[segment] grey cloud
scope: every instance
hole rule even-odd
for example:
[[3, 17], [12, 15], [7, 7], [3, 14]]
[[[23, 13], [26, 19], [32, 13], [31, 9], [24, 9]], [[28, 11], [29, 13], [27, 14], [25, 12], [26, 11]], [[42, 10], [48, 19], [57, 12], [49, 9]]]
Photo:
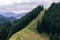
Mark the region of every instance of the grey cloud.
[[[11, 11], [24, 10], [31, 10], [35, 7], [39, 5], [43, 5], [45, 7], [49, 7], [54, 0], [47, 1], [43, 0], [38, 0], [38, 2], [33, 0], [29, 0], [31, 1], [28, 3], [27, 2], [21, 3], [16, 3], [12, 5], [5, 6], [1, 6], [0, 9], [0, 11]], [[58, 1], [59, 1], [60, 0], [58, 0]]]
[[[19, 10], [30, 10], [34, 8], [36, 6], [41, 5], [48, 6], [49, 4], [49, 2], [46, 3], [46, 2], [34, 3], [36, 2], [33, 2], [29, 3], [18, 3], [13, 5], [5, 6], [0, 7], [0, 11], [8, 11], [6, 10], [11, 11], [13, 11], [16, 10], [14, 11]], [[48, 4], [47, 5], [47, 3], [48, 3]]]
[[29, 10], [34, 9], [32, 8], [36, 5], [32, 5], [28, 4], [30, 5], [24, 4], [25, 5], [21, 4], [17, 4], [13, 5], [0, 7], [0, 11], [7, 11], [7, 10], [11, 11], [16, 10], [14, 11], [19, 10]]

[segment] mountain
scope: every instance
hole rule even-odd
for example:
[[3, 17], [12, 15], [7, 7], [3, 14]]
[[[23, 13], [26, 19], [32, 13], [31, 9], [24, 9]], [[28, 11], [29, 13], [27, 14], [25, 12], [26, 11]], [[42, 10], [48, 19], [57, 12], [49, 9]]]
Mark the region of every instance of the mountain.
[[5, 18], [5, 16], [1, 15], [0, 14], [0, 18]]
[[16, 14], [12, 12], [0, 12], [0, 16], [1, 20], [0, 19], [1, 23], [4, 23], [2, 21], [3, 18], [4, 20], [3, 21], [5, 20], [6, 21], [14, 22], [14, 21], [19, 19], [27, 14], [27, 13]]
[[10, 37], [9, 40], [49, 40], [49, 35], [48, 37], [47, 33], [43, 33], [39, 34], [37, 31], [37, 24], [39, 20], [41, 23], [42, 19], [43, 15], [44, 17], [44, 11], [46, 10], [44, 10], [40, 12], [38, 16], [27, 25], [26, 28], [25, 28], [20, 31], [19, 31]]
[[[28, 20], [28, 18], [30, 18], [30, 17], [32, 18], [33, 16], [29, 14], [30, 15], [30, 17], [27, 16], [26, 17], [28, 17], [26, 20], [27, 20], [26, 22], [24, 20], [26, 19], [24, 19], [24, 20], [22, 19], [21, 20], [23, 20], [21, 23], [21, 26], [17, 24], [19, 24], [18, 21], [16, 22], [15, 26], [12, 28], [13, 29], [12, 32], [14, 32], [15, 31], [15, 33], [12, 36], [10, 36], [9, 40], [60, 40], [60, 3], [53, 3], [50, 8], [47, 10], [40, 11], [40, 13], [35, 18], [29, 22], [29, 24], [27, 24], [27, 25], [25, 23], [27, 23], [27, 21], [29, 21], [30, 19]], [[26, 25], [23, 29], [20, 30], [18, 30], [19, 28], [24, 26], [24, 24]], [[38, 9], [35, 10], [34, 12], [36, 13], [35, 11]], [[25, 23], [22, 23], [24, 21]], [[18, 30], [17, 32], [15, 30]], [[16, 27], [15, 29], [14, 27]], [[17, 27], [19, 27], [17, 28]], [[24, 16], [25, 17], [25, 16]], [[32, 17], [31, 17], [32, 16]], [[20, 22], [20, 21], [19, 21]], [[23, 24], [23, 25], [22, 24]], [[16, 25], [17, 25], [17, 26]], [[10, 35], [10, 34], [9, 34]]]
[[0, 15], [6, 16], [7, 17], [16, 16], [16, 14], [12, 12], [0, 12]]
[[9, 21], [4, 18], [0, 18], [0, 25], [6, 22], [7, 22]]
[[2, 15], [0, 15], [0, 24], [4, 23], [9, 21], [12, 22], [16, 20], [18, 20], [14, 17], [6, 17]]
[[43, 6], [38, 6], [38, 7], [34, 9], [30, 12], [28, 13], [20, 19], [16, 21], [15, 21], [12, 27], [8, 36], [7, 35], [7, 40], [10, 38], [8, 37], [10, 37], [17, 32], [23, 29], [23, 28], [27, 28], [26, 27], [30, 22], [36, 18], [43, 9]]
[[19, 19], [27, 14], [28, 13], [22, 13], [20, 14], [15, 15], [17, 16], [13, 16], [16, 17], [18, 19]]
[[7, 18], [1, 15], [0, 16], [0, 24], [3, 24], [4, 23], [9, 21], [6, 19]]
[[0, 15], [2, 15], [6, 17], [14, 17], [18, 19], [22, 17], [27, 14], [26, 12], [18, 14], [17, 14], [13, 12], [0, 12]]
[[19, 20], [14, 17], [6, 17], [7, 20], [11, 22], [13, 22], [17, 20]]
[[[27, 13], [27, 14], [16, 21], [14, 21], [14, 24], [13, 22], [12, 27], [10, 23], [11, 22], [5, 23], [2, 25], [0, 25], [0, 40], [60, 40], [60, 3], [53, 3], [50, 8], [46, 10], [46, 9], [43, 8], [43, 6], [39, 6], [31, 11], [32, 12]], [[2, 18], [6, 18], [5, 17], [1, 15]], [[15, 17], [17, 17], [21, 16], [19, 15], [17, 16]], [[13, 18], [13, 17], [12, 16], [12, 18]], [[9, 24], [8, 25], [8, 23], [9, 23]]]

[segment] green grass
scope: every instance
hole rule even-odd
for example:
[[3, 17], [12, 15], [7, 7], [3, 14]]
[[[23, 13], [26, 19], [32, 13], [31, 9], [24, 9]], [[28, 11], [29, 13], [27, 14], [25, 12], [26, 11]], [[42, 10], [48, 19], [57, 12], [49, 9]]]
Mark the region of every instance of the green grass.
[[37, 24], [39, 20], [41, 22], [43, 15], [44, 17], [44, 11], [46, 10], [43, 10], [35, 19], [31, 21], [29, 25], [27, 25], [27, 27], [16, 33], [11, 37], [10, 38], [9, 40], [49, 40], [49, 35], [48, 37], [47, 33], [39, 33], [41, 34], [38, 33], [36, 27], [37, 29]]

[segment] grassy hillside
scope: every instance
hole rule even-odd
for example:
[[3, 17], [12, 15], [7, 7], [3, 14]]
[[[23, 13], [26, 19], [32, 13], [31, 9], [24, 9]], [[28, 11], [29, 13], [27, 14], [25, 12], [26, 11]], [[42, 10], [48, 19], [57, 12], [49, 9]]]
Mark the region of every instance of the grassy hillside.
[[19, 31], [26, 27], [30, 22], [36, 18], [43, 9], [43, 7], [39, 6], [38, 6], [36, 8], [29, 12], [24, 16], [20, 19], [14, 22], [10, 31], [9, 35], [7, 36], [7, 40], [14, 34]]
[[46, 34], [48, 33], [43, 33], [39, 34], [37, 31], [37, 24], [39, 20], [41, 23], [42, 18], [44, 15], [44, 11], [42, 11], [38, 16], [27, 25], [27, 27], [16, 33], [11, 37], [10, 38], [9, 40], [50, 40], [48, 38], [50, 37]]

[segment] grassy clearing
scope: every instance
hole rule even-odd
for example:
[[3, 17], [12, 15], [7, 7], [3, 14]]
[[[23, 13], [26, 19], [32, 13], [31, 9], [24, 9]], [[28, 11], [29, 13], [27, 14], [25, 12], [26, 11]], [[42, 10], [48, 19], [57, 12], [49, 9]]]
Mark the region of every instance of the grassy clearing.
[[11, 37], [10, 38], [9, 40], [48, 40], [49, 38], [49, 36], [45, 33], [38, 34], [40, 33], [38, 33], [36, 27], [37, 29], [37, 24], [39, 20], [41, 23], [42, 17], [43, 15], [44, 17], [44, 11], [42, 11], [35, 19], [31, 21], [29, 25], [27, 25], [27, 27], [18, 32]]

